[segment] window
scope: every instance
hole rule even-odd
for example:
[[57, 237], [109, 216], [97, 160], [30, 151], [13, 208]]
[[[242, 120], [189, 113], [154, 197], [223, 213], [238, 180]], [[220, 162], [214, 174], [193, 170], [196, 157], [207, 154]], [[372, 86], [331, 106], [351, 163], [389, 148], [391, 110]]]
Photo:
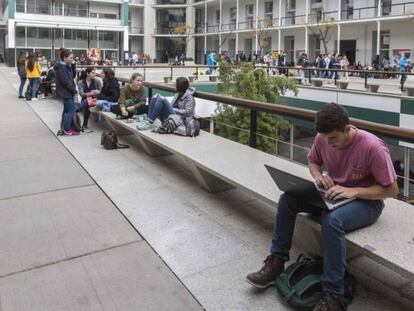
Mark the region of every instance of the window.
[[250, 18], [253, 18], [254, 9], [254, 5], [252, 4], [247, 4], [246, 7], [246, 17], [248, 18], [252, 17]]
[[216, 10], [216, 23], [219, 24], [220, 24], [220, 10]]
[[230, 9], [230, 19], [231, 23], [236, 23], [237, 17], [237, 8], [235, 7], [231, 8]]
[[289, 11], [295, 11], [296, 5], [296, 1], [294, 0], [286, 0], [286, 9], [287, 13]]
[[24, 27], [16, 27], [15, 34], [16, 32], [16, 46], [26, 46], [26, 40], [25, 42], [26, 32], [26, 28]]
[[16, 0], [16, 12], [26, 13], [25, 12], [25, 0]]
[[271, 1], [267, 2], [265, 2], [264, 5], [264, 13], [265, 19], [272, 19], [273, 17], [273, 2]]

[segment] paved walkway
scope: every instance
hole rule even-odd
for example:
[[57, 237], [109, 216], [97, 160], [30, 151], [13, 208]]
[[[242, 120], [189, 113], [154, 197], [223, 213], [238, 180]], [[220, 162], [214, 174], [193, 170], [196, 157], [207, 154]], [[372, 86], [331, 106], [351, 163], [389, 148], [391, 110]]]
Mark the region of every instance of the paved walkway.
[[[131, 136], [122, 137], [124, 143], [131, 143], [131, 149], [106, 151], [99, 144], [102, 125], [91, 124], [92, 132], [76, 137], [55, 137], [53, 133], [58, 130], [62, 104], [51, 99], [27, 103], [16, 99], [17, 76], [12, 68], [0, 68], [1, 111], [0, 120], [0, 177], [0, 208], [2, 225], [0, 231], [0, 311], [49, 310], [201, 310], [200, 304], [205, 310], [290, 310], [273, 287], [263, 292], [252, 289], [244, 280], [246, 274], [257, 269], [267, 254], [273, 224], [274, 210], [236, 189], [217, 194], [209, 194], [197, 186], [185, 164], [174, 156], [152, 158], [133, 145]], [[403, 310], [386, 298], [359, 286], [357, 299], [349, 310]], [[294, 249], [291, 256], [295, 259], [299, 251]]]

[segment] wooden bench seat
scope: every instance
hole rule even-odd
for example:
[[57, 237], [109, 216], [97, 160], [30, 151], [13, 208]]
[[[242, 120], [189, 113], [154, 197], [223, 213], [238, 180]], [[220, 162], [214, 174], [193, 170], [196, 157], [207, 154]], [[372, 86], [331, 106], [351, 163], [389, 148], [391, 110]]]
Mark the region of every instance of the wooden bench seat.
[[[123, 120], [117, 120], [114, 114], [107, 112], [101, 114], [109, 123], [114, 131], [125, 130], [134, 135], [145, 151], [152, 156], [160, 156], [173, 154], [185, 160], [201, 187], [211, 192], [221, 191], [235, 187], [241, 188], [252, 196], [275, 207], [281, 193], [268, 173], [264, 166], [266, 164], [310, 180], [312, 179], [307, 167], [263, 152], [218, 136], [202, 131], [199, 137], [193, 138], [170, 135], [162, 135], [148, 131], [138, 131], [135, 123], [127, 123]], [[347, 234], [348, 248], [354, 257], [364, 255], [410, 280], [414, 281], [414, 232], [413, 228], [414, 210], [413, 206], [404, 202], [393, 199], [386, 199], [383, 214], [377, 223], [367, 228]], [[305, 214], [300, 214], [298, 218], [301, 223], [309, 226], [319, 232], [320, 224]]]

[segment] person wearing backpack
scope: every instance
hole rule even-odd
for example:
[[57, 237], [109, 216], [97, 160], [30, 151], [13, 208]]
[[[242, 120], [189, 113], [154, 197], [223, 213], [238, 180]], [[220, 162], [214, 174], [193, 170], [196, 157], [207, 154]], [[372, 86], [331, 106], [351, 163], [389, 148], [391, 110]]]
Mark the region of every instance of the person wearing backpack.
[[120, 96], [120, 88], [118, 80], [115, 78], [115, 74], [113, 70], [109, 68], [105, 67], [103, 70], [103, 86], [100, 93], [97, 96], [97, 100], [96, 104], [98, 109], [106, 112], [110, 111], [111, 106], [118, 105], [118, 100]]
[[30, 53], [26, 62], [25, 66], [26, 78], [29, 79], [30, 90], [31, 100], [38, 100], [37, 95], [38, 88], [40, 84], [40, 79], [42, 71], [41, 68], [40, 64], [37, 59], [36, 55], [34, 53]]
[[[324, 210], [312, 205], [302, 198], [297, 197], [284, 193], [279, 199], [270, 252], [261, 270], [247, 275], [246, 281], [257, 288], [266, 288], [275, 284], [277, 278], [284, 270], [284, 264], [289, 260], [289, 256], [297, 213], [305, 212], [321, 218], [322, 233], [325, 249], [324, 253], [323, 272], [321, 278], [324, 294], [315, 307], [315, 311], [343, 310], [344, 283], [346, 267], [347, 249], [345, 233], [368, 226], [376, 222], [380, 216], [384, 206], [383, 199], [394, 197], [398, 192], [397, 178], [388, 148], [384, 142], [376, 136], [368, 132], [359, 129], [350, 124], [349, 115], [343, 107], [334, 103], [324, 105], [317, 113], [315, 120], [317, 134], [308, 156], [309, 170], [317, 185], [326, 189], [326, 197], [330, 199], [340, 199], [351, 198], [356, 199], [332, 211]], [[322, 166], [326, 169], [327, 173], [323, 173]]]
[[186, 136], [193, 136], [198, 130], [198, 126], [195, 117], [195, 100], [193, 96], [195, 89], [189, 86], [189, 82], [187, 78], [183, 77], [176, 78], [176, 88], [177, 92], [171, 103], [164, 97], [157, 94], [153, 96], [150, 102], [148, 110], [148, 116], [142, 121], [138, 123], [137, 128], [139, 130], [148, 130], [154, 128], [154, 121], [158, 118], [162, 123], [168, 119], [171, 118], [177, 126], [171, 131], [175, 134]]
[[76, 112], [83, 111], [84, 113], [82, 128], [85, 129], [88, 127], [88, 122], [90, 115], [89, 105], [88, 101], [88, 97], [95, 97], [101, 92], [102, 84], [100, 80], [95, 78], [96, 74], [95, 68], [91, 68], [89, 67], [82, 71], [80, 76], [80, 80], [78, 86], [79, 94], [81, 98], [81, 102], [79, 107]]
[[73, 118], [75, 113], [76, 109], [74, 101], [74, 97], [77, 93], [76, 86], [74, 81], [73, 72], [71, 66], [73, 62], [73, 53], [67, 49], [62, 49], [60, 56], [61, 60], [59, 61], [55, 67], [55, 75], [56, 91], [57, 95], [63, 99], [64, 110], [63, 125], [64, 134], [70, 136], [79, 135], [79, 132], [75, 131], [72, 127]]
[[139, 73], [133, 73], [130, 79], [130, 83], [122, 87], [118, 101], [118, 105], [111, 106], [110, 110], [118, 116], [122, 118], [132, 118], [133, 115], [142, 115], [148, 112], [147, 99], [147, 91], [143, 84], [143, 76]]

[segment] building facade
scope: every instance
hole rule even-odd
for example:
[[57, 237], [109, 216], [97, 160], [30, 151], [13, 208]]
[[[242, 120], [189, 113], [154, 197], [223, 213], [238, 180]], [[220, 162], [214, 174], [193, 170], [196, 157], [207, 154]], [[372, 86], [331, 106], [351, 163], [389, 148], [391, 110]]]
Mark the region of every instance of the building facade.
[[220, 53], [227, 51], [231, 57], [241, 50], [246, 55], [260, 55], [273, 51], [286, 51], [288, 60], [294, 62], [300, 53], [307, 52], [310, 60], [320, 53], [345, 53], [351, 62], [359, 61], [363, 64], [369, 64], [386, 56], [391, 60], [406, 52], [412, 52], [414, 48], [414, 2], [407, 0], [206, 0], [38, 0], [0, 0], [2, 12], [0, 16], [0, 36], [5, 39], [0, 43], [0, 52], [10, 64], [14, 64], [16, 55], [23, 50], [38, 50], [47, 57], [55, 58], [60, 47], [70, 48], [79, 56], [88, 48], [101, 48], [104, 58], [123, 59], [128, 52], [146, 53], [156, 62], [165, 62], [184, 53], [199, 63], [204, 63], [205, 55], [212, 51]]

